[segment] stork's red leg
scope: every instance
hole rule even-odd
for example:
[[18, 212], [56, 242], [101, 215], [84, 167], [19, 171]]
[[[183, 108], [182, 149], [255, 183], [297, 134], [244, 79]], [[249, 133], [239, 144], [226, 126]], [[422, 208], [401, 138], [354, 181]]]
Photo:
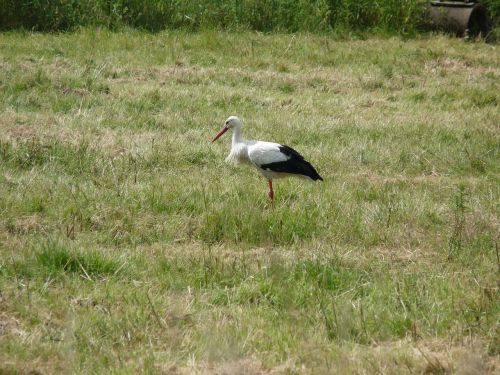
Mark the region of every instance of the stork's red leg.
[[268, 196], [273, 203], [274, 200], [274, 194], [272, 184], [272, 180], [270, 179], [268, 180], [269, 184], [269, 191]]

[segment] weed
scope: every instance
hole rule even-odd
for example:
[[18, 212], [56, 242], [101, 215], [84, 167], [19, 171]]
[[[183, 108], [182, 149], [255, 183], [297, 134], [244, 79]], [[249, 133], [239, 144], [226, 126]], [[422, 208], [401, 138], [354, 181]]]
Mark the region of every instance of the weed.
[[464, 238], [465, 234], [464, 233], [466, 221], [465, 215], [467, 209], [466, 204], [467, 194], [464, 185], [459, 185], [456, 193], [453, 199], [453, 214], [452, 231], [451, 235], [449, 239], [449, 248], [448, 252], [449, 256], [451, 256], [461, 251], [463, 246]]
[[93, 276], [104, 276], [114, 274], [118, 269], [118, 264], [105, 258], [96, 251], [81, 253], [74, 252], [60, 244], [48, 242], [42, 246], [41, 251], [36, 253], [36, 261], [47, 275], [57, 275], [63, 273], [75, 273], [82, 274], [88, 277]]

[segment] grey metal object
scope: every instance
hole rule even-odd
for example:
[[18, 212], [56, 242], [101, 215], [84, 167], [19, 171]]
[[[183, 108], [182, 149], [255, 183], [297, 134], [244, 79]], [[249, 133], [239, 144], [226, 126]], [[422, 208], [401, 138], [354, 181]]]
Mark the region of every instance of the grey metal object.
[[430, 1], [430, 13], [433, 23], [439, 28], [453, 32], [460, 36], [470, 36], [474, 37], [481, 34], [484, 38], [488, 34], [490, 26], [488, 17], [487, 10], [482, 4], [468, 1]]

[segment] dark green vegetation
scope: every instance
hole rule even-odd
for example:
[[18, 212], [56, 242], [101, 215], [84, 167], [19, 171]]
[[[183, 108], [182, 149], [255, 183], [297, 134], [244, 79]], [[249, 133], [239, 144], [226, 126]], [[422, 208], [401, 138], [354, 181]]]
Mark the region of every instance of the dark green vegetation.
[[[496, 46], [437, 37], [402, 42], [399, 38], [339, 41], [319, 36], [165, 32], [157, 34], [81, 30], [75, 34], [49, 35], [13, 33], [0, 34], [0, 373], [39, 371], [43, 373], [194, 373], [381, 373], [385, 374], [467, 372], [498, 372], [499, 336], [498, 325], [500, 140], [499, 131], [500, 56]], [[299, 180], [278, 181], [276, 207], [268, 207], [265, 181], [252, 169], [227, 167], [223, 161], [230, 143], [227, 135], [216, 144], [208, 143], [230, 113], [243, 117], [245, 136], [292, 144], [314, 163], [325, 180], [321, 185]]]
[[[33, 30], [52, 31], [73, 29], [78, 26], [94, 25], [115, 28], [130, 26], [152, 31], [181, 28], [190, 30], [209, 29], [251, 30], [264, 31], [299, 31], [322, 32], [334, 29], [341, 34], [369, 29], [387, 32], [406, 33], [428, 29], [428, 18], [425, 13], [428, 0], [406, 0], [402, 1], [388, 0], [377, 1], [365, 0], [323, 0], [307, 1], [285, 0], [100, 0], [77, 1], [73, 0], [0, 0], [0, 29], [22, 28]], [[488, 7], [494, 24], [498, 24], [498, 18], [500, 14], [500, 0], [486, 0], [482, 2]]]

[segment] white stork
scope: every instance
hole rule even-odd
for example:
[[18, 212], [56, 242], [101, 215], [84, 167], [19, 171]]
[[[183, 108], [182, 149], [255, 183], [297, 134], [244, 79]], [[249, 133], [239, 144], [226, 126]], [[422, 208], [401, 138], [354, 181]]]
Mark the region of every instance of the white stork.
[[237, 116], [230, 116], [225, 122], [223, 127], [217, 134], [211, 142], [214, 142], [230, 129], [233, 130], [231, 150], [225, 161], [236, 164], [249, 164], [255, 166], [268, 181], [269, 185], [269, 191], [268, 195], [271, 201], [274, 201], [274, 194], [272, 184], [273, 179], [289, 176], [295, 176], [308, 178], [314, 181], [319, 180], [323, 180], [312, 165], [303, 158], [297, 151], [286, 145], [276, 143], [261, 141], [245, 140], [241, 138], [241, 132], [242, 122]]

